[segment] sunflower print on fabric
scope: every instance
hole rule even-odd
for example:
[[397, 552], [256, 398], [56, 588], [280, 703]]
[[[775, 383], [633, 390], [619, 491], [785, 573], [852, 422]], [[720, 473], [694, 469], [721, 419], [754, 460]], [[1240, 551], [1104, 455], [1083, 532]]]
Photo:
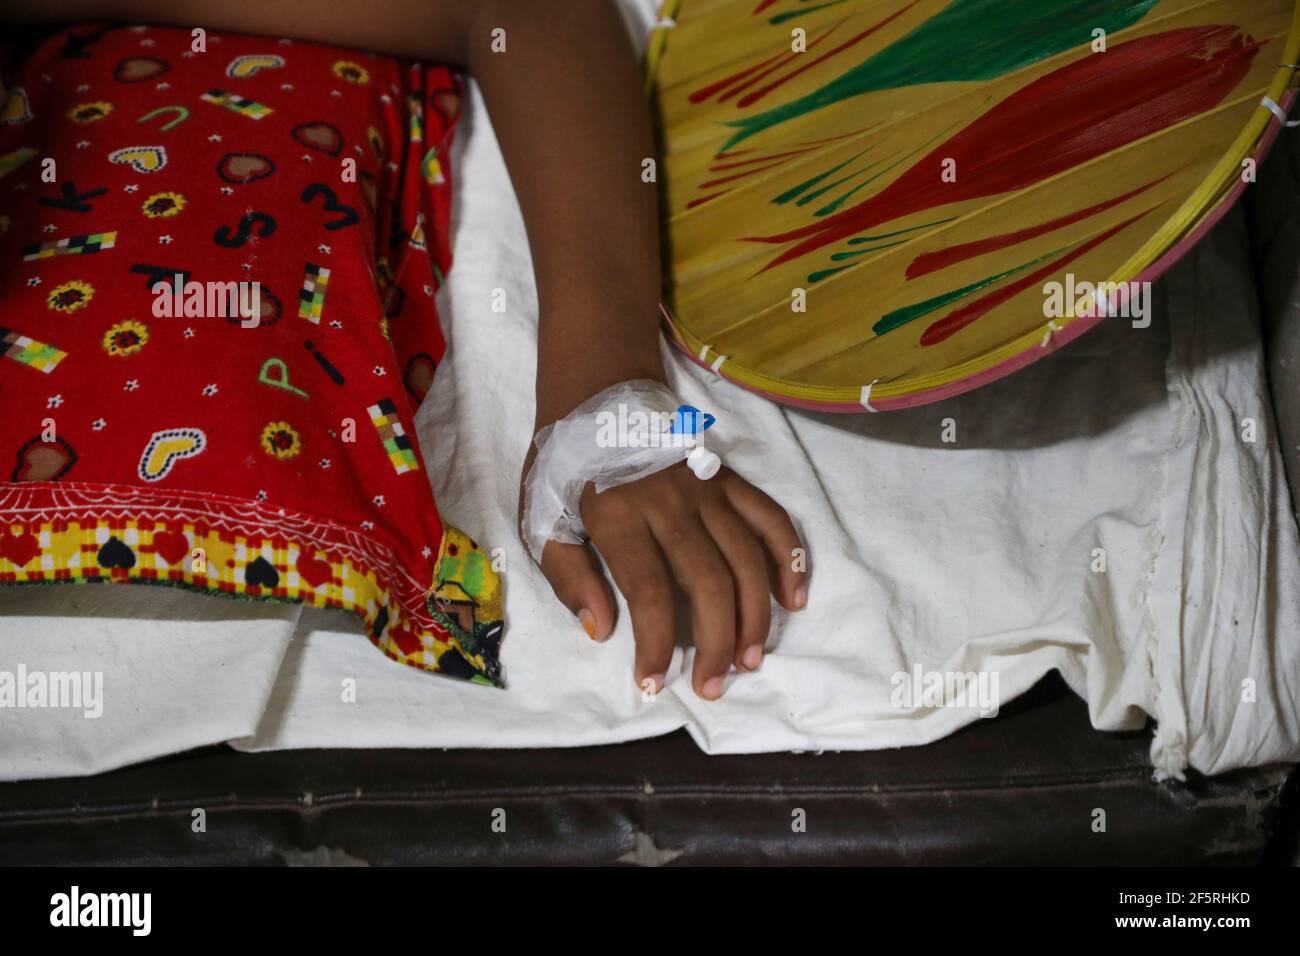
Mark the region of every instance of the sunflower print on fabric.
[[70, 313], [85, 308], [94, 297], [95, 291], [94, 286], [80, 280], [73, 280], [55, 287], [46, 298], [46, 303], [49, 308], [59, 312]]
[[144, 324], [130, 319], [113, 325], [104, 335], [101, 346], [109, 355], [122, 357], [137, 354], [149, 340], [148, 327]]
[[148, 218], [168, 218], [178, 215], [185, 207], [187, 201], [182, 194], [174, 192], [162, 192], [149, 196], [140, 207]]

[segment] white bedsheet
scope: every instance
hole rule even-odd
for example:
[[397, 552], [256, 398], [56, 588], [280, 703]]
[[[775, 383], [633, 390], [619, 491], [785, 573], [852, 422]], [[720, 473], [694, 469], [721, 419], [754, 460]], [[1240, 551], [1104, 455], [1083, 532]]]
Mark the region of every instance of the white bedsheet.
[[[665, 693], [647, 703], [632, 683], [633, 645], [625, 612], [611, 641], [597, 646], [554, 598], [513, 534], [516, 481], [530, 431], [536, 312], [530, 262], [519, 212], [477, 91], [469, 100], [456, 151], [455, 263], [440, 303], [452, 347], [417, 423], [441, 510], [449, 521], [506, 552], [505, 692], [434, 677], [391, 663], [371, 647], [348, 615], [214, 598], [140, 586], [58, 587], [0, 590], [0, 671], [103, 671], [105, 707], [98, 720], [70, 710], [0, 710], [0, 779], [84, 774], [220, 740], [248, 750], [312, 747], [542, 747], [609, 743], [685, 729], [709, 753], [882, 748], [926, 743], [980, 718], [975, 708], [898, 706], [892, 677], [899, 672], [988, 672], [1005, 704], [1053, 668], [1087, 701], [1095, 727], [1129, 730], [1157, 718], [1152, 760], [1163, 775], [1300, 759], [1300, 552], [1277, 451], [1240, 215], [1233, 214], [1157, 287], [1155, 322], [1142, 331], [1115, 320], [1012, 378], [936, 406], [879, 415], [831, 416], [792, 411], [751, 396], [673, 355], [669, 373], [682, 398], [716, 415], [731, 466], [788, 506], [805, 537], [813, 571], [809, 607], [795, 616], [778, 611], [762, 671], [732, 678], [718, 703], [697, 700], [689, 688], [690, 649], [678, 648]], [[490, 310], [494, 288], [507, 289], [508, 314]], [[1255, 442], [1242, 440], [1242, 419], [1254, 419]], [[940, 440], [947, 418], [956, 425], [956, 442]], [[1093, 571], [1096, 548], [1105, 549], [1106, 572]]]

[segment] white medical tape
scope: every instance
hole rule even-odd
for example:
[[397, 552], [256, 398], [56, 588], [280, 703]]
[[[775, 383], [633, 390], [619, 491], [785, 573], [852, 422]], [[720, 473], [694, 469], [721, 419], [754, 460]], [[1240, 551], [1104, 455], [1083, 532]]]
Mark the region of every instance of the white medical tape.
[[578, 545], [588, 537], [580, 513], [580, 498], [588, 482], [593, 483], [598, 494], [617, 486], [638, 480], [685, 461], [699, 479], [709, 479], [721, 468], [721, 457], [704, 448], [694, 429], [687, 433], [686, 415], [675, 395], [661, 382], [646, 379], [623, 382], [610, 387], [578, 406], [566, 417], [540, 430], [534, 440], [538, 452], [524, 481], [524, 510], [520, 529], [531, 556], [539, 563], [547, 540]]

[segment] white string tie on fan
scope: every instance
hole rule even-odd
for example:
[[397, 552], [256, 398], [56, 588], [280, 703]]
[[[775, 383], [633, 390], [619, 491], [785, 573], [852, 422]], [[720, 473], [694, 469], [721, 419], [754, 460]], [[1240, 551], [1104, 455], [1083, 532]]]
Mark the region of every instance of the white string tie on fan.
[[869, 412], [875, 413], [877, 410], [870, 403], [871, 392], [875, 384], [880, 380], [876, 379], [862, 387], [860, 395], [860, 404]]
[[1260, 105], [1269, 110], [1279, 121], [1284, 127], [1291, 128], [1300, 126], [1300, 120], [1289, 120], [1287, 114], [1277, 102], [1268, 96], [1264, 96], [1261, 101]]

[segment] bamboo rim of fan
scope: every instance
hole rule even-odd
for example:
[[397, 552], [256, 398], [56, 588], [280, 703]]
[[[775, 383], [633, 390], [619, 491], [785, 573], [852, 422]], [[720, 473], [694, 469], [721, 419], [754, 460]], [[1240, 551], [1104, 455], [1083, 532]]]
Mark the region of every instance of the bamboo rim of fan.
[[[767, 375], [713, 350], [673, 316], [666, 303], [659, 305], [669, 338], [692, 361], [749, 390], [785, 404], [825, 411], [846, 412], [881, 411], [924, 405], [966, 392], [1001, 378], [1063, 347], [1107, 317], [1097, 311], [1072, 318], [1044, 346], [1041, 326], [973, 358], [935, 372], [919, 374], [896, 382], [881, 381], [843, 386], [803, 384]], [[1220, 220], [1246, 187], [1239, 170], [1246, 159], [1262, 160], [1284, 123], [1261, 103], [1211, 172], [1173, 214], [1106, 281], [1118, 284], [1137, 281], [1155, 281]], [[1296, 0], [1286, 45], [1266, 94], [1288, 117], [1300, 94], [1300, 0]], [[653, 92], [670, 39], [675, 17], [686, 0], [663, 0], [648, 41], [645, 61], [647, 90]]]

